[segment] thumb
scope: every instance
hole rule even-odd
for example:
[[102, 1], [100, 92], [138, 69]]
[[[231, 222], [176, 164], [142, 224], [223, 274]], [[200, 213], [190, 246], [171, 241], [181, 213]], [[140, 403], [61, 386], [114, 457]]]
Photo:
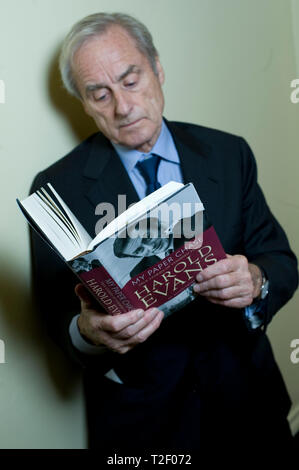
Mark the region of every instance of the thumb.
[[91, 308], [94, 302], [94, 300], [91, 294], [90, 293], [83, 284], [80, 283], [75, 286], [75, 293], [79, 298], [81, 302], [81, 307], [87, 308]]

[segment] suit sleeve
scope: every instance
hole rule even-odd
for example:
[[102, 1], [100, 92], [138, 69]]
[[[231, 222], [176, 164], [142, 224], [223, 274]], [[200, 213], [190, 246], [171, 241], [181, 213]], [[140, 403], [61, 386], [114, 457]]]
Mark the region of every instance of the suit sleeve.
[[[113, 367], [116, 354], [108, 351], [99, 356], [91, 356], [80, 352], [73, 345], [69, 333], [69, 329], [70, 323], [73, 317], [80, 312], [80, 302], [74, 292], [74, 287], [79, 281], [75, 275], [66, 264], [40, 237], [35, 231], [31, 229], [30, 236], [31, 245], [32, 289], [35, 307], [45, 329], [47, 333], [54, 341], [71, 359], [84, 368], [96, 367], [98, 373], [104, 373]], [[33, 183], [30, 191], [31, 193], [38, 189], [47, 182], [43, 174], [38, 174]]]
[[242, 159], [243, 203], [242, 207], [244, 234], [244, 252], [250, 262], [255, 264], [263, 269], [269, 281], [270, 285], [264, 320], [264, 329], [271, 320], [273, 316], [292, 296], [298, 285], [297, 259], [291, 249], [285, 233], [271, 212], [266, 202], [263, 194], [257, 182], [257, 171], [255, 159], [250, 148], [244, 139], [240, 138], [240, 148]]

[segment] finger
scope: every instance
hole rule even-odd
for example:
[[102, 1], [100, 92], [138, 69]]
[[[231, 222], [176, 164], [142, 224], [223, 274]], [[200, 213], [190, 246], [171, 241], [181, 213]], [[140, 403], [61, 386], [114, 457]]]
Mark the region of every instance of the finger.
[[105, 331], [112, 333], [118, 333], [122, 330], [130, 325], [134, 324], [144, 316], [144, 310], [140, 309], [136, 309], [129, 312], [115, 316], [107, 315], [104, 317], [99, 318], [99, 322], [98, 324], [99, 328]]
[[118, 333], [114, 334], [114, 338], [123, 339], [128, 339], [134, 336], [135, 335], [152, 322], [160, 312], [161, 311], [156, 308], [151, 308], [147, 310], [146, 310], [143, 317], [136, 322], [124, 328], [120, 331]]
[[164, 315], [163, 311], [158, 311], [157, 315], [143, 328], [142, 328], [134, 335], [128, 339], [119, 339], [107, 332], [103, 331], [99, 334], [100, 342], [105, 345], [110, 349], [115, 352], [122, 354], [127, 352], [140, 343], [144, 342], [149, 336], [155, 332], [160, 325]]
[[206, 281], [203, 281], [199, 283], [195, 283], [194, 288], [195, 292], [200, 293], [211, 290], [212, 289], [224, 289], [235, 285], [239, 283], [239, 279], [240, 280], [238, 275], [234, 273], [230, 273], [228, 274], [224, 274], [216, 276]]
[[219, 275], [226, 274], [233, 271], [232, 263], [230, 259], [225, 259], [223, 260], [217, 261], [216, 263], [210, 266], [209, 266], [202, 271], [196, 275], [196, 278], [197, 282], [200, 282], [208, 280], [214, 277]]
[[212, 289], [204, 292], [200, 292], [200, 294], [204, 297], [210, 297], [215, 299], [224, 300], [230, 300], [234, 298], [244, 297], [244, 296], [248, 295], [248, 293], [242, 292], [239, 288], [234, 286], [235, 287], [230, 287], [226, 289], [216, 290], [218, 289], [214, 290]]
[[246, 296], [242, 297], [237, 297], [227, 300], [220, 299], [211, 297], [206, 297], [206, 299], [210, 302], [214, 304], [220, 305], [224, 307], [237, 308], [245, 308], [250, 305], [251, 305], [252, 301], [252, 297], [248, 296], [249, 297]]
[[81, 302], [81, 307], [84, 308], [90, 308], [95, 305], [95, 300], [93, 296], [92, 295], [83, 284], [80, 283], [75, 286], [75, 293], [79, 298]]
[[206, 268], [201, 272], [197, 274], [196, 278], [197, 282], [200, 282], [208, 280], [218, 275], [226, 274], [237, 271], [242, 270], [248, 270], [248, 262], [245, 256], [241, 255], [233, 255], [235, 256], [230, 256], [225, 259], [221, 260], [210, 266]]
[[159, 312], [156, 316], [147, 326], [142, 329], [137, 333], [130, 339], [130, 344], [138, 344], [143, 342], [158, 329], [164, 316], [164, 312], [160, 311]]
[[235, 297], [243, 297], [249, 295], [253, 296], [253, 289], [252, 282], [247, 282], [247, 278], [239, 279], [238, 275], [233, 274], [223, 278], [223, 276], [217, 276], [220, 279], [214, 278], [209, 281], [194, 285], [194, 291], [199, 294], [203, 296], [209, 296], [217, 298], [227, 299]]
[[[118, 339], [112, 337], [111, 334], [103, 330], [99, 330], [94, 333], [94, 342], [105, 346], [112, 351], [120, 353], [123, 347], [126, 346], [124, 342]], [[130, 348], [126, 349], [127, 350]]]

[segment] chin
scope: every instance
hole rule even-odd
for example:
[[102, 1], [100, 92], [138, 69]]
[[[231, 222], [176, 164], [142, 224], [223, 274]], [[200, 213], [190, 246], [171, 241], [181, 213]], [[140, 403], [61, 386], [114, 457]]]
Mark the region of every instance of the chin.
[[132, 132], [133, 133], [129, 133], [121, 138], [119, 140], [120, 145], [122, 145], [132, 149], [138, 149], [152, 141], [154, 139], [154, 135], [151, 133], [147, 133], [149, 134], [142, 133], [142, 135], [138, 134], [137, 135]]
[[127, 142], [127, 145], [133, 148], [136, 148], [141, 146], [145, 144], [148, 140], [148, 139], [143, 136], [142, 137], [138, 136], [128, 136], [127, 139], [123, 139]]

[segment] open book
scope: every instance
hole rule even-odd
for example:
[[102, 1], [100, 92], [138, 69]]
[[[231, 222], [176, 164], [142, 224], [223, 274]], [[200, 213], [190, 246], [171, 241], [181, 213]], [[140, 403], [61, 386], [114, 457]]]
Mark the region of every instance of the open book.
[[195, 298], [193, 287], [196, 274], [206, 267], [225, 257], [224, 251], [213, 228], [204, 215], [204, 208], [193, 185], [174, 182], [170, 182], [127, 209], [104, 228], [92, 239], [64, 201], [49, 183], [22, 201], [16, 200], [29, 223], [51, 247], [68, 265], [93, 294], [108, 313], [113, 314], [123, 313], [135, 308], [159, 307], [166, 315], [182, 307]]

